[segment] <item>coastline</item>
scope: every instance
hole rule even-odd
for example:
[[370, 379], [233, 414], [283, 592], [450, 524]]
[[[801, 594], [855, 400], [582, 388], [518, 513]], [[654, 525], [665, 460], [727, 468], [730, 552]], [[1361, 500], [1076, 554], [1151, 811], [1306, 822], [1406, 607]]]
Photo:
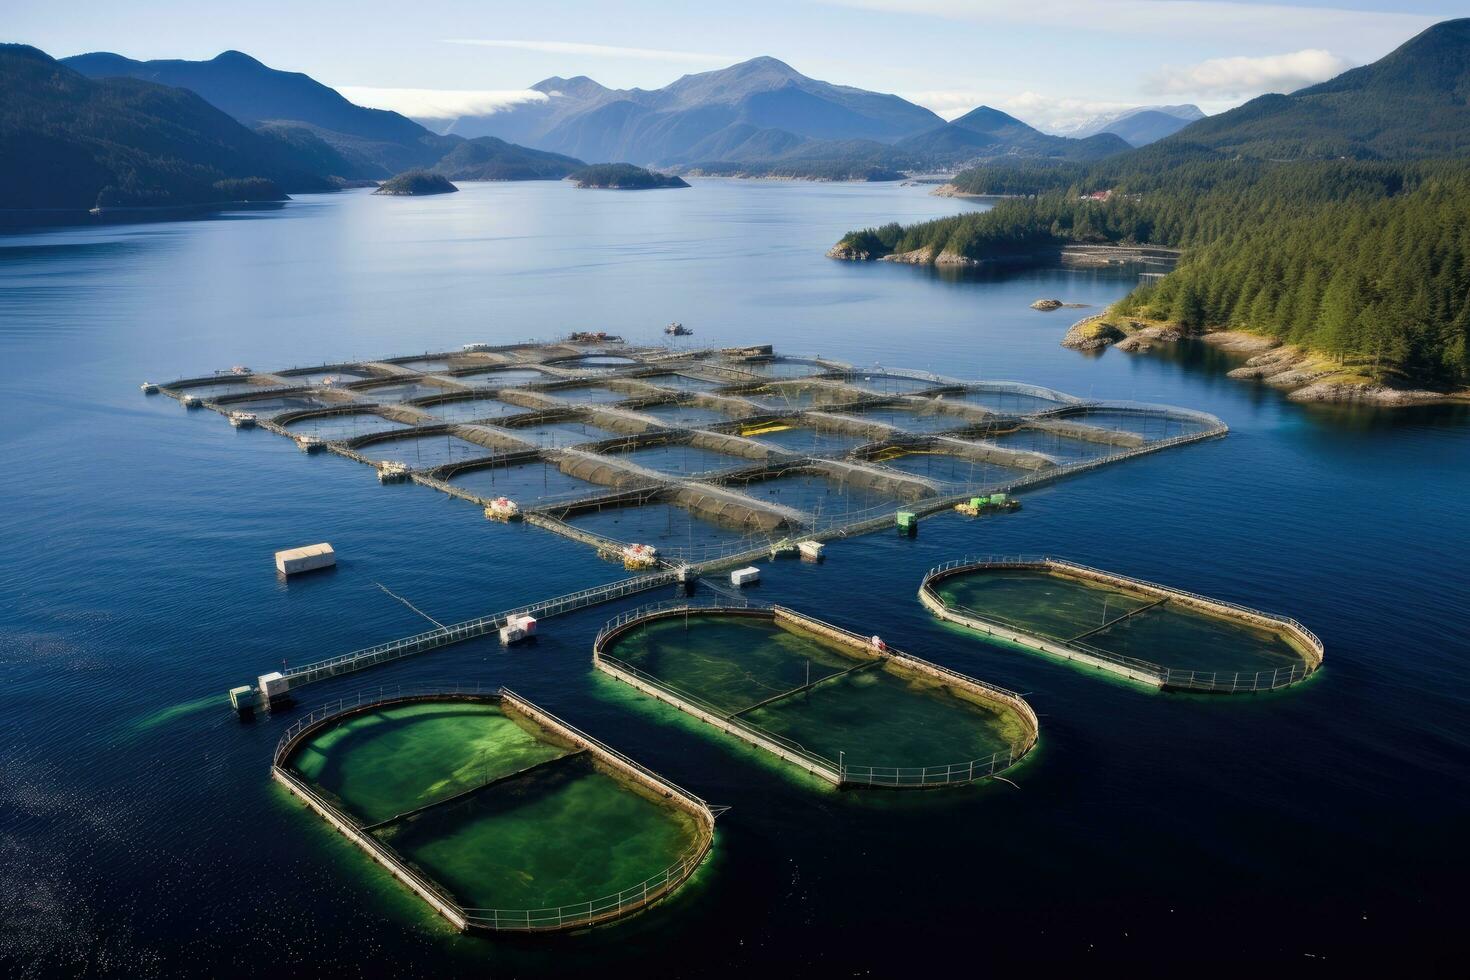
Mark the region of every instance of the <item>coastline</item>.
[[1351, 364], [1340, 363], [1323, 354], [1283, 342], [1277, 338], [1235, 330], [1187, 331], [1172, 323], [1117, 316], [1110, 310], [1078, 320], [1068, 331], [1060, 345], [1078, 351], [1099, 351], [1111, 346], [1129, 353], [1149, 352], [1155, 344], [1176, 343], [1183, 340], [1196, 340], [1229, 352], [1247, 355], [1246, 361], [1226, 374], [1238, 381], [1258, 381], [1286, 392], [1289, 400], [1304, 403], [1355, 403], [1387, 408], [1432, 404], [1470, 402], [1470, 388], [1438, 390], [1430, 388], [1387, 384], [1361, 373]]
[[930, 192], [933, 196], [954, 198], [973, 199], [992, 199], [997, 200], [1022, 198], [1028, 195], [1010, 194], [980, 193], [973, 193], [960, 190], [953, 182], [946, 182]]

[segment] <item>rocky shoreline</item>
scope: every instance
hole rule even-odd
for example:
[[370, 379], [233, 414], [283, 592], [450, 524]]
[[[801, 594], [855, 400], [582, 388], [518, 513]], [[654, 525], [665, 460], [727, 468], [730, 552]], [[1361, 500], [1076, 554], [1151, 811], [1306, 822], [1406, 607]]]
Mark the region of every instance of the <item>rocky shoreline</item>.
[[1323, 355], [1271, 338], [1239, 331], [1221, 330], [1190, 334], [1173, 324], [1113, 316], [1106, 312], [1082, 319], [1069, 329], [1061, 346], [1082, 351], [1095, 351], [1111, 346], [1130, 353], [1146, 352], [1156, 345], [1192, 338], [1227, 351], [1249, 355], [1244, 364], [1228, 372], [1232, 379], [1261, 382], [1285, 391], [1291, 401], [1321, 403], [1357, 403], [1389, 407], [1470, 400], [1470, 389], [1437, 391], [1431, 389], [1393, 386], [1365, 377]]

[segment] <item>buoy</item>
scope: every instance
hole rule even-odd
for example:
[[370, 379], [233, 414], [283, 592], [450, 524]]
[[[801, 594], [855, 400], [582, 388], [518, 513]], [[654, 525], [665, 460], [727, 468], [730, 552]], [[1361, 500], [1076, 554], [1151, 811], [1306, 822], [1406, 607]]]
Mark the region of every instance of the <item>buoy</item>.
[[519, 515], [519, 509], [516, 503], [502, 496], [492, 501], [485, 507], [484, 512], [487, 518], [509, 521]]
[[629, 569], [639, 569], [651, 567], [657, 563], [657, 549], [649, 545], [635, 543], [627, 546], [622, 550], [621, 554], [625, 567]]
[[405, 463], [394, 461], [383, 461], [378, 464], [377, 472], [380, 482], [384, 483], [400, 481], [408, 477], [409, 468]]

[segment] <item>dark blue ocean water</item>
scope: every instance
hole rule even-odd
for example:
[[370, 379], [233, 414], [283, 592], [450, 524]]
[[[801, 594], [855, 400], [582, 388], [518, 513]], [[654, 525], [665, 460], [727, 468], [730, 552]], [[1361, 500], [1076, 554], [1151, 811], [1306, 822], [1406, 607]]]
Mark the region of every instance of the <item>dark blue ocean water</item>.
[[[1462, 919], [1470, 793], [1470, 599], [1463, 553], [1470, 536], [1470, 419], [1463, 410], [1349, 411], [1297, 407], [1273, 392], [1225, 379], [1230, 358], [1203, 348], [1083, 357], [1057, 346], [1074, 313], [1028, 310], [1039, 296], [1102, 305], [1131, 288], [1127, 273], [1053, 270], [979, 279], [826, 260], [821, 253], [849, 227], [973, 208], [914, 188], [702, 181], [689, 191], [634, 194], [577, 191], [564, 184], [470, 185], [453, 197], [393, 200], [357, 192], [301, 199], [279, 212], [184, 223], [46, 232], [0, 239], [0, 726], [0, 968], [10, 975], [385, 976], [726, 973], [883, 975], [1057, 960], [1360, 965], [1367, 958], [1447, 955]], [[1042, 716], [1042, 746], [1009, 785], [907, 796], [832, 793], [670, 716], [590, 669], [590, 640], [615, 605], [551, 620], [533, 647], [474, 642], [306, 690], [306, 705], [358, 688], [420, 680], [502, 682], [729, 810], [712, 859], [677, 899], [624, 925], [548, 942], [491, 942], [457, 936], [268, 781], [269, 752], [294, 711], [241, 724], [223, 707], [223, 691], [262, 672], [421, 630], [424, 621], [374, 587], [378, 581], [447, 622], [623, 576], [583, 547], [535, 530], [486, 522], [474, 508], [417, 486], [380, 487], [367, 468], [138, 393], [138, 384], [244, 363], [261, 369], [605, 329], [650, 342], [671, 318], [691, 326], [702, 344], [774, 343], [783, 351], [1038, 383], [1090, 396], [1163, 401], [1216, 413], [1233, 427], [1228, 439], [1160, 454], [1027, 494], [1022, 512], [978, 521], [937, 517], [912, 540], [883, 534], [831, 545], [826, 564], [771, 563], [758, 593], [1027, 694]], [[988, 551], [1046, 552], [1297, 616], [1326, 641], [1327, 667], [1299, 689], [1242, 700], [1160, 696], [980, 642], [932, 623], [913, 596], [925, 568], [953, 556]], [[321, 540], [336, 545], [338, 569], [282, 585], [270, 564], [274, 549]]]

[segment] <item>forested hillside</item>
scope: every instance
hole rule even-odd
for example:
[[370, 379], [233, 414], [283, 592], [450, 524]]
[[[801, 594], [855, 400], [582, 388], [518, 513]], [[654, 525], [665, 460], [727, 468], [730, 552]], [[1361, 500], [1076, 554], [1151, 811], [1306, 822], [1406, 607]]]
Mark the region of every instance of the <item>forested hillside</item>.
[[[972, 168], [952, 181], [959, 193], [1013, 195], [990, 210], [904, 227], [895, 224], [848, 233], [830, 253], [859, 260], [899, 255], [908, 261], [965, 264], [1033, 255], [1040, 259], [1070, 243], [1156, 244], [1185, 250], [1177, 270], [1156, 283], [1139, 288], [1114, 309], [1119, 314], [1172, 323], [1190, 332], [1226, 328], [1268, 335], [1341, 360], [1351, 359], [1372, 377], [1449, 384], [1470, 383], [1470, 158], [1470, 109], [1470, 21], [1453, 21], [1433, 27], [1376, 63], [1289, 97], [1259, 100], [1199, 123], [1147, 147], [1096, 162], [1017, 161]], [[1289, 121], [1301, 109], [1282, 110], [1275, 100], [1332, 107], [1309, 127], [1295, 130], [1311, 140], [1283, 142]], [[1312, 148], [1334, 148], [1325, 161]], [[1391, 151], [1400, 160], [1371, 159]]]

